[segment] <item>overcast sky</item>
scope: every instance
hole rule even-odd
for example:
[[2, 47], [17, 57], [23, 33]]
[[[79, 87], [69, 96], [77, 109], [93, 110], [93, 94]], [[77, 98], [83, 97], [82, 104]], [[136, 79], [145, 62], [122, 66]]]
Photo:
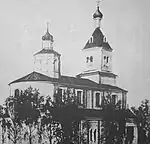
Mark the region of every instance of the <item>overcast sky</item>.
[[[47, 0], [6, 0], [4, 1], [0, 0], [0, 75], [0, 90], [1, 94], [0, 99], [2, 104], [4, 100], [9, 94], [9, 90], [8, 83], [33, 71], [32, 55], [41, 49], [42, 44], [41, 39], [45, 32], [46, 26], [46, 20], [50, 20], [50, 32], [54, 37], [55, 45], [55, 50], [62, 54], [61, 61], [62, 59], [62, 73], [66, 75], [75, 75], [81, 72], [83, 65], [82, 52], [81, 50], [84, 46], [86, 42], [90, 37], [94, 30], [94, 25], [92, 16], [96, 9], [96, 0], [65, 0], [61, 1]], [[150, 15], [149, 17], [150, 9], [149, 10], [150, 0], [103, 0], [100, 4], [100, 9], [104, 16], [102, 22], [101, 28], [108, 41], [114, 50], [113, 55], [113, 72], [119, 75], [118, 82], [119, 86], [128, 90], [128, 101], [130, 105], [138, 105], [140, 101], [150, 97], [150, 39]]]

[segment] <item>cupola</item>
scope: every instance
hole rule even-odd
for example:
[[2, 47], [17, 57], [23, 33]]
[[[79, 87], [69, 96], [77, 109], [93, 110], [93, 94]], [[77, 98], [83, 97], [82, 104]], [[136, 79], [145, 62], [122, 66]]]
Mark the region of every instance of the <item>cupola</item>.
[[44, 36], [42, 36], [43, 49], [53, 49], [53, 44], [54, 40], [52, 35], [50, 34], [49, 29], [49, 23], [47, 23], [47, 30]]
[[95, 24], [95, 28], [100, 28], [102, 17], [103, 19], [103, 15], [99, 9], [99, 0], [97, 2], [97, 7], [96, 11], [93, 15], [94, 22]]
[[42, 40], [45, 41], [45, 40], [48, 41], [52, 41], [53, 43], [53, 36], [49, 33], [49, 29], [47, 28], [46, 34], [43, 36], [42, 35]]
[[94, 20], [95, 18], [99, 18], [102, 19], [103, 18], [103, 14], [100, 12], [99, 7], [100, 6], [97, 6], [97, 10], [96, 11], [93, 15]]

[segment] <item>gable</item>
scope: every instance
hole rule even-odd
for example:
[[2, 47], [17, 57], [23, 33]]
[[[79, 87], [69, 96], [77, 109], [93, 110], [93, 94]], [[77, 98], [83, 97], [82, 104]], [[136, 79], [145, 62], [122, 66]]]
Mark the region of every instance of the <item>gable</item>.
[[105, 84], [101, 84], [95, 83], [95, 82], [88, 79], [80, 78], [76, 77], [64, 76], [60, 76], [60, 78], [53, 78], [42, 74], [37, 72], [33, 72], [29, 74], [18, 79], [13, 81], [10, 83], [8, 84], [10, 85], [14, 83], [27, 82], [50, 82], [50, 83], [63, 85], [68, 87], [69, 85], [69, 87], [89, 89], [96, 90], [114, 90], [118, 91], [127, 92], [127, 91], [116, 86], [109, 85]]

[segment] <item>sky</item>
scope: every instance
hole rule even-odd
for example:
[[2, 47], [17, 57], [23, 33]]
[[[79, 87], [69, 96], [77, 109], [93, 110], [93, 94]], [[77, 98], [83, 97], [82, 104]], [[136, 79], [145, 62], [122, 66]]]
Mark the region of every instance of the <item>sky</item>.
[[[61, 1], [47, 0], [6, 0], [4, 1], [0, 0], [0, 68], [0, 105], [4, 102], [5, 98], [9, 96], [9, 88], [8, 83], [25, 75], [33, 71], [33, 54], [42, 49], [42, 37], [45, 33], [46, 29], [46, 21], [50, 21], [50, 32], [54, 37], [54, 49], [61, 54], [61, 68], [62, 74], [74, 76], [83, 71], [83, 66], [82, 49], [94, 31], [94, 23], [92, 16], [96, 9], [96, 0], [65, 0]], [[150, 1], [148, 0], [102, 0], [100, 3], [100, 9], [104, 16], [102, 20], [101, 28], [109, 43], [113, 49], [113, 72], [119, 75], [117, 85], [128, 90], [128, 102], [130, 106], [138, 106], [142, 100], [150, 98], [150, 63], [149, 65], [150, 58], [150, 19], [149, 15], [150, 11], [149, 7]]]

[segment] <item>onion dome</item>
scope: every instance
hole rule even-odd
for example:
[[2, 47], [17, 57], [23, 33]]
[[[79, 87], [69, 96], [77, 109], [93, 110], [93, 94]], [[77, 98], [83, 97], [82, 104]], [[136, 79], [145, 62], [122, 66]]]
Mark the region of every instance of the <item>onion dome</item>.
[[97, 10], [96, 11], [93, 15], [93, 18], [98, 18], [98, 16], [101, 20], [103, 16], [104, 15], [100, 12], [99, 7], [100, 6], [97, 6]]
[[46, 33], [42, 38], [42, 40], [45, 40], [48, 41], [46, 40], [51, 41], [53, 42], [53, 36], [49, 33], [48, 28]]

